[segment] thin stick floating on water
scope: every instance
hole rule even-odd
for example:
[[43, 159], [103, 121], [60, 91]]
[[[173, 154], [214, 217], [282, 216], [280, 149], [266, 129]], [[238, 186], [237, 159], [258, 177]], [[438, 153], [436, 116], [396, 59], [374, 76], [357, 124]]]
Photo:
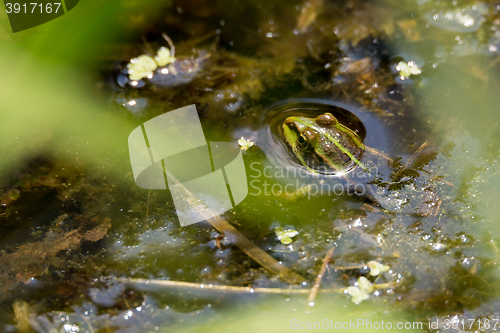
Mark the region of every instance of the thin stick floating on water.
[[[189, 290], [207, 292], [214, 292], [238, 294], [281, 294], [285, 295], [289, 294], [306, 295], [310, 295], [311, 291], [310, 289], [287, 288], [277, 288], [245, 287], [234, 286], [213, 284], [195, 283], [180, 281], [134, 278], [118, 278], [117, 281], [128, 285], [137, 286], [145, 286], [155, 288], [178, 290]], [[318, 289], [318, 292], [330, 294], [344, 294], [344, 288], [337, 288], [333, 289]], [[373, 284], [374, 289], [384, 289], [393, 288], [397, 285], [393, 283], [385, 283], [383, 284]]]
[[[194, 283], [179, 281], [133, 278], [121, 278], [117, 281], [127, 284], [134, 285], [143, 285], [152, 287], [156, 287], [168, 289], [181, 289], [188, 290], [209, 291], [213, 291], [225, 293], [250, 294], [256, 293], [257, 294], [302, 294], [306, 295], [311, 293], [310, 289], [275, 288], [243, 287], [224, 285], [210, 284]], [[343, 290], [335, 289], [322, 289], [321, 292], [330, 293], [343, 293]]]

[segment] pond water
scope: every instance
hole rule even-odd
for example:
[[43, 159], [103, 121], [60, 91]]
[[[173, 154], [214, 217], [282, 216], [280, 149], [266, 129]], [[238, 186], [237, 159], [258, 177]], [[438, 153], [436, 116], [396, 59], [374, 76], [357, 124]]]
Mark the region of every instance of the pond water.
[[[351, 329], [365, 332], [398, 329], [417, 332], [487, 332], [500, 330], [500, 230], [499, 226], [500, 88], [500, 2], [490, 1], [328, 1], [195, 0], [138, 2], [127, 0], [81, 3], [68, 14], [42, 26], [15, 34], [0, 31], [1, 112], [0, 211], [0, 288], [0, 330], [7, 332], [178, 332], [256, 331], [277, 332], [301, 329]], [[239, 142], [247, 174], [248, 196], [239, 204], [216, 219], [181, 227], [170, 191], [141, 189], [134, 182], [127, 139], [133, 129], [163, 113], [195, 104], [207, 142]], [[328, 145], [302, 144], [296, 136], [299, 153], [292, 148], [284, 126], [290, 116], [314, 119], [328, 111], [361, 141], [363, 151], [345, 172], [315, 173], [300, 161], [300, 155], [321, 164], [338, 140], [329, 138]], [[170, 51], [166, 65], [158, 59], [142, 78], [133, 77], [133, 63], [143, 54], [154, 57], [162, 46]], [[324, 139], [333, 127], [318, 127], [317, 122], [308, 129]]]

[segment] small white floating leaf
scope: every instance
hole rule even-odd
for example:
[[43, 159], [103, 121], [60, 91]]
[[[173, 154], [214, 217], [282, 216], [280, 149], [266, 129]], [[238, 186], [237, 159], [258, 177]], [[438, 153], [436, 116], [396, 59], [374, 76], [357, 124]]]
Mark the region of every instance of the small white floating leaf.
[[365, 300], [369, 298], [369, 294], [373, 291], [373, 287], [372, 285], [366, 277], [360, 277], [357, 281], [357, 286], [351, 286], [347, 288], [346, 288], [345, 292], [351, 296], [351, 301], [356, 304], [358, 304]]
[[391, 270], [389, 265], [384, 265], [376, 261], [371, 261], [367, 263], [367, 265], [370, 269], [370, 273], [368, 273], [372, 276], [377, 276], [384, 272]]
[[281, 243], [286, 245], [291, 243], [293, 241], [292, 238], [299, 234], [296, 230], [290, 229], [284, 230], [283, 228], [279, 227], [278, 227], [274, 229], [277, 236]]
[[403, 62], [405, 61], [400, 61], [396, 67], [396, 69], [401, 73], [399, 73], [402, 79], [408, 78], [412, 75], [417, 75], [421, 74], [421, 70], [420, 69], [414, 61], [410, 61], [407, 63]]
[[134, 80], [135, 81], [140, 80], [147, 77], [152, 77], [154, 70], [158, 67], [157, 64], [153, 58], [147, 55], [142, 55], [138, 57], [131, 60], [127, 66], [130, 80]]
[[247, 140], [242, 137], [238, 140], [239, 147], [240, 145], [241, 150], [245, 151], [254, 145], [254, 142]]
[[155, 55], [155, 60], [158, 66], [161, 67], [165, 66], [170, 63], [172, 63], [175, 61], [175, 57], [172, 57], [171, 54], [170, 50], [166, 47], [161, 47], [158, 51], [156, 57]]

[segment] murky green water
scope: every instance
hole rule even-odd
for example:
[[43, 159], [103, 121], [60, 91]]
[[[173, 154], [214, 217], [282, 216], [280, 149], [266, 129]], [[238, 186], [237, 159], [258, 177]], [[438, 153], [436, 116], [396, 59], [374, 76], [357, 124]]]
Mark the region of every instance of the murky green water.
[[[121, 1], [80, 3], [71, 13], [38, 28], [13, 35], [5, 31], [0, 34], [1, 111], [0, 212], [0, 288], [1, 329], [7, 332], [35, 332], [264, 331], [275, 332], [320, 327], [366, 331], [397, 328], [398, 321], [410, 331], [443, 332], [494, 331], [500, 329], [499, 274], [497, 262], [500, 245], [498, 224], [500, 129], [499, 104], [500, 3], [461, 1], [368, 1], [249, 1], [218, 1], [147, 2]], [[260, 265], [239, 248], [230, 234], [222, 235], [208, 221], [180, 228], [170, 192], [138, 188], [133, 179], [126, 138], [135, 127], [159, 114], [196, 103], [207, 142], [249, 140], [255, 144], [243, 153], [250, 193], [241, 204], [221, 216], [277, 262], [302, 277], [305, 282], [295, 284]], [[370, 197], [328, 191], [292, 199], [279, 192], [309, 184], [343, 184], [330, 176], [312, 177], [294, 157], [282, 137], [281, 122], [289, 115], [317, 115], [318, 111], [302, 107], [305, 101], [330, 108], [334, 105], [340, 122], [355, 128], [367, 147], [383, 152], [388, 159], [365, 152], [362, 161], [374, 171], [352, 179], [369, 189]], [[132, 84], [124, 70], [129, 59], [168, 45], [160, 35], [165, 31], [176, 46], [177, 69], [187, 75]], [[359, 305], [344, 290], [354, 287], [365, 276], [375, 287]], [[307, 299], [330, 248], [336, 248], [324, 273], [317, 297]], [[290, 244], [281, 243], [274, 229], [297, 230]], [[391, 267], [379, 275], [366, 266], [372, 260]], [[404, 66], [413, 61], [422, 72], [404, 76]], [[221, 289], [226, 286], [249, 287], [253, 290]]]

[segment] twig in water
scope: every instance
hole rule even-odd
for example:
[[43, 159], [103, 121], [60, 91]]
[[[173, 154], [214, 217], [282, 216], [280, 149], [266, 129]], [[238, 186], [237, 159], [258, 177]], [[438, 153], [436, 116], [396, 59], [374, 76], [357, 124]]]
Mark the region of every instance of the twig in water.
[[459, 187], [458, 187], [449, 181], [448, 181], [445, 179], [437, 179], [444, 184], [455, 188], [468, 194], [472, 196], [474, 196], [475, 195], [466, 190]]
[[332, 257], [335, 249], [335, 247], [332, 247], [327, 253], [324, 259], [321, 267], [318, 274], [312, 289], [311, 290], [308, 298], [308, 302], [309, 306], [313, 306], [314, 305], [314, 301], [318, 292], [324, 275], [328, 264]]
[[392, 163], [393, 161], [392, 159], [383, 152], [373, 148], [367, 147], [365, 145], [365, 149], [374, 155], [378, 156], [387, 160]]
[[345, 270], [360, 269], [366, 267], [366, 264], [359, 264], [361, 265], [345, 266], [333, 266], [332, 268], [336, 270]]
[[415, 152], [408, 160], [405, 164], [404, 167], [397, 171], [393, 177], [396, 178], [407, 169], [420, 154], [430, 143], [429, 141], [425, 141]]
[[[179, 281], [133, 278], [119, 278], [118, 281], [125, 284], [132, 285], [142, 285], [154, 288], [157, 287], [169, 289], [170, 288], [178, 290], [179, 289], [189, 290], [210, 291], [226, 293], [247, 294], [251, 294], [255, 293], [260, 294], [303, 294], [305, 295], [310, 293], [310, 289], [279, 288], [262, 288], [258, 287], [254, 288], [250, 287], [243, 287], [223, 285], [210, 284], [194, 283]], [[343, 293], [343, 290], [335, 289], [323, 289], [322, 292], [331, 293]]]
[[165, 40], [166, 40], [170, 47], [170, 49], [171, 57], [175, 57], [175, 47], [172, 41], [169, 36], [165, 33], [163, 31], [162, 36]]
[[[213, 292], [239, 294], [289, 294], [310, 295], [310, 289], [286, 288], [280, 288], [244, 287], [224, 285], [212, 284], [195, 283], [180, 281], [134, 278], [117, 278], [116, 281], [130, 286], [143, 287], [152, 289], [156, 288], [178, 290], [189, 290], [205, 292]], [[344, 288], [338, 288], [334, 289], [322, 289], [317, 292], [332, 294], [344, 294]], [[377, 290], [382, 289], [394, 288], [397, 284], [393, 283], [386, 283], [382, 284], [373, 284], [373, 288]]]

